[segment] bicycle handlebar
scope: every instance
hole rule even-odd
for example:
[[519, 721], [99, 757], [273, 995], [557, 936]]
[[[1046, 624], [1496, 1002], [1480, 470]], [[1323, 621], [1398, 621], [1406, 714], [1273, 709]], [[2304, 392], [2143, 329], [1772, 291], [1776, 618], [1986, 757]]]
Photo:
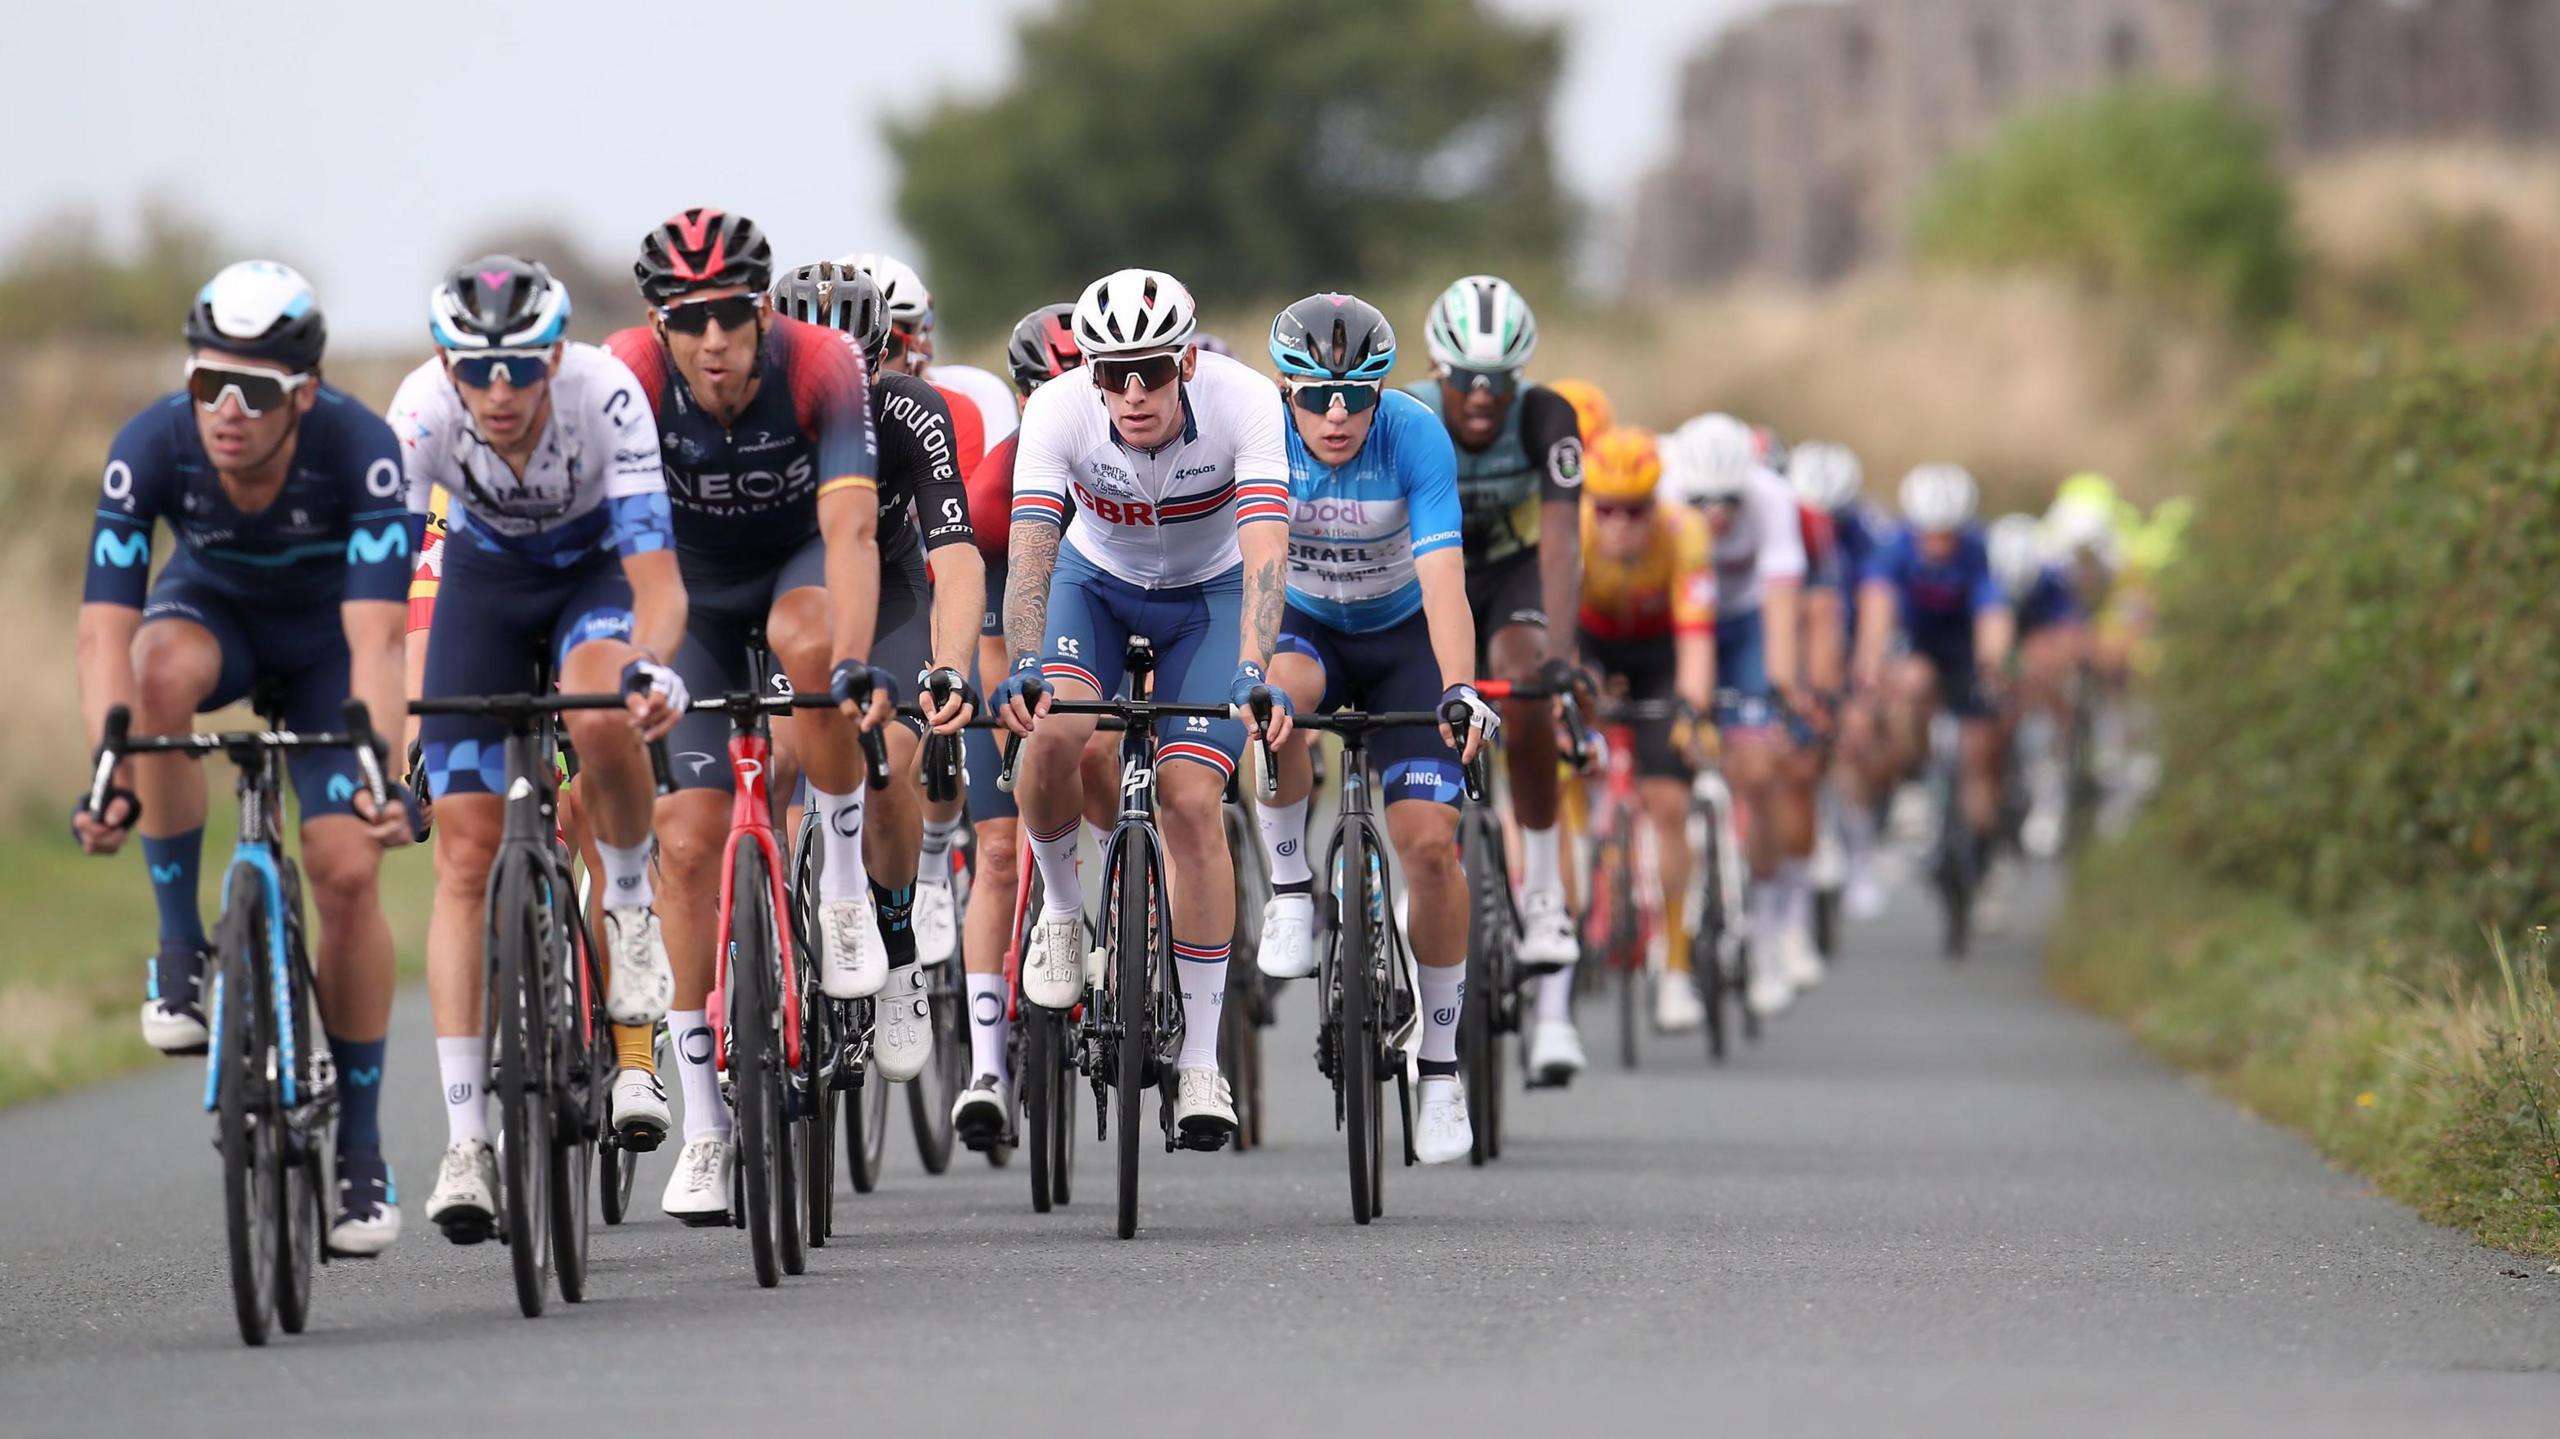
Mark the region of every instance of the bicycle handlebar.
[[360, 774], [378, 815], [389, 800], [388, 784], [382, 762], [382, 741], [362, 700], [350, 697], [342, 704], [342, 731], [310, 733], [279, 729], [188, 733], [179, 735], [132, 737], [130, 708], [120, 705], [112, 707], [103, 719], [101, 741], [95, 756], [92, 782], [83, 809], [102, 825], [118, 800], [125, 806], [120, 829], [138, 824], [143, 808], [139, 795], [114, 783], [115, 769], [126, 755], [171, 752], [194, 758], [221, 752], [244, 766], [260, 753], [344, 748], [355, 752]]

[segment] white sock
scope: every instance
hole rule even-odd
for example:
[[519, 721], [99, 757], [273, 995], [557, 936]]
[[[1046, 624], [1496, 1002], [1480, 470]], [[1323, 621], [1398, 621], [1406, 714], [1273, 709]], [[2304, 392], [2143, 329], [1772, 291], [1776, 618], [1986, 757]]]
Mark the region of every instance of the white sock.
[[1783, 878], [1773, 875], [1755, 884], [1752, 890], [1753, 935], [1755, 952], [1754, 966], [1757, 973], [1772, 973], [1779, 940], [1785, 922], [1787, 901]]
[[1792, 858], [1783, 862], [1780, 872], [1785, 898], [1784, 920], [1788, 927], [1802, 933], [1810, 934], [1813, 917], [1813, 886], [1811, 882], [1809, 861]]
[[1219, 1035], [1228, 964], [1223, 952], [1229, 947], [1219, 946], [1222, 957], [1212, 960], [1196, 960], [1177, 956], [1176, 965], [1183, 1000], [1185, 1032], [1176, 1063], [1177, 1069], [1217, 1068]]
[[1524, 857], [1523, 892], [1561, 895], [1562, 891], [1559, 833], [1553, 826], [1539, 831], [1523, 826], [1521, 831]]
[[730, 1116], [721, 1098], [715, 1064], [716, 1036], [708, 1025], [705, 1010], [669, 1011], [668, 1022], [672, 1045], [678, 1061], [684, 1105], [683, 1136], [688, 1143], [700, 1138], [728, 1136], [731, 1128]]
[[485, 1108], [488, 1071], [488, 1041], [482, 1036], [440, 1037], [436, 1041], [438, 1068], [444, 1091], [449, 1145], [469, 1140], [489, 1141]]
[[1456, 1030], [1464, 999], [1466, 967], [1461, 963], [1444, 967], [1418, 966], [1420, 998], [1424, 1022], [1418, 1056], [1421, 1061], [1434, 1063], [1453, 1062], [1457, 1059]]
[[1569, 1023], [1571, 1018], [1571, 994], [1575, 965], [1569, 962], [1563, 968], [1540, 978], [1535, 1002], [1537, 1020], [1541, 1023], [1560, 1022]]
[[617, 846], [598, 839], [597, 843], [606, 889], [605, 906], [609, 908], [651, 905], [655, 898], [649, 870], [651, 842], [645, 838], [633, 846]]
[[938, 885], [947, 889], [951, 886], [950, 850], [961, 823], [960, 817], [955, 815], [945, 821], [928, 817], [923, 820], [918, 872], [918, 882]]
[[1258, 812], [1258, 826], [1271, 865], [1271, 877], [1274, 884], [1306, 884], [1312, 882], [1312, 870], [1305, 851], [1306, 818], [1310, 800], [1302, 799], [1294, 804], [1263, 803]]
[[972, 1022], [970, 1036], [973, 1075], [992, 1074], [1001, 1081], [1009, 1077], [1006, 1050], [1009, 1027], [1007, 1016], [1008, 993], [1004, 974], [970, 974], [966, 976]]
[[1044, 912], [1049, 914], [1082, 913], [1083, 897], [1077, 859], [1080, 822], [1072, 821], [1053, 834], [1044, 835], [1025, 820], [1022, 829], [1029, 836], [1035, 861], [1038, 865], [1045, 890]]
[[860, 785], [851, 795], [832, 794], [811, 788], [811, 797], [821, 817], [822, 840], [821, 901], [829, 903], [869, 898], [870, 882], [862, 850], [865, 796]]
[[1840, 813], [1840, 827], [1846, 862], [1853, 872], [1863, 873], [1870, 861], [1876, 840], [1876, 825], [1874, 811], [1869, 805], [1843, 800]]

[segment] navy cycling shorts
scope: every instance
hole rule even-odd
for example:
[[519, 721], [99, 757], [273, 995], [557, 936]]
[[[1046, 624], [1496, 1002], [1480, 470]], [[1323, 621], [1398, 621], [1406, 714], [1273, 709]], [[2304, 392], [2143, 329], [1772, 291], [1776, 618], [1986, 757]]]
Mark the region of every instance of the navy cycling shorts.
[[1909, 653], [1928, 662], [1935, 672], [1941, 706], [1964, 720], [1988, 719], [1994, 713], [1980, 686], [1971, 619], [1966, 616], [1959, 624], [1913, 629], [1908, 636]]
[[[1195, 585], [1153, 591], [1109, 575], [1070, 547], [1061, 547], [1051, 584], [1044, 677], [1053, 683], [1062, 678], [1082, 679], [1104, 697], [1117, 695], [1123, 680], [1126, 642], [1133, 635], [1147, 636], [1154, 650], [1153, 698], [1166, 703], [1224, 705], [1237, 668], [1241, 631], [1242, 567]], [[1159, 762], [1189, 761], [1231, 778], [1241, 755], [1245, 730], [1237, 719], [1167, 718], [1158, 721]]]
[[[422, 693], [429, 698], [531, 692], [546, 660], [555, 676], [571, 650], [594, 640], [628, 641], [632, 631], [632, 593], [617, 556], [599, 552], [565, 570], [543, 566], [448, 541], [432, 623]], [[420, 728], [425, 767], [432, 794], [504, 793], [506, 723], [495, 718], [430, 714]]]
[[[342, 705], [350, 692], [350, 663], [342, 617], [337, 605], [280, 610], [263, 609], [228, 596], [181, 556], [172, 560], [151, 587], [143, 613], [143, 624], [185, 621], [209, 631], [221, 653], [219, 678], [201, 708], [214, 711], [247, 698], [260, 680], [280, 682], [284, 697], [283, 723], [292, 730], [325, 733], [343, 727]], [[360, 780], [351, 750], [300, 750], [287, 754], [287, 766], [304, 821], [346, 812]], [[384, 733], [398, 735], [398, 717], [374, 717]]]
[[[1435, 711], [1442, 691], [1426, 618], [1420, 611], [1388, 629], [1363, 634], [1336, 630], [1294, 608], [1285, 606], [1276, 650], [1312, 658], [1324, 673], [1324, 687], [1319, 714], [1351, 707], [1368, 712]], [[1415, 726], [1378, 730], [1367, 737], [1368, 758], [1385, 802], [1416, 800], [1458, 806], [1463, 797], [1463, 772], [1457, 754], [1443, 743], [1436, 728]]]

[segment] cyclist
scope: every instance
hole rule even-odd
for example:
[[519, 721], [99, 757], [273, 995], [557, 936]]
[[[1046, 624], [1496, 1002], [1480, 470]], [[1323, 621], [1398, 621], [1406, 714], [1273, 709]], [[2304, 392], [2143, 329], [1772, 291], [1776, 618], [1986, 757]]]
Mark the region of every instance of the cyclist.
[[[794, 690], [828, 693], [831, 662], [871, 679], [867, 656], [876, 636], [902, 622], [922, 599], [921, 556], [895, 502], [880, 493], [863, 358], [831, 331], [769, 314], [770, 243], [744, 215], [697, 207], [678, 213], [644, 235], [634, 270], [651, 322], [611, 335], [606, 344], [634, 373], [664, 457], [677, 560], [691, 601], [677, 668], [688, 688], [716, 694], [746, 687], [748, 637], [758, 628]], [[733, 776], [726, 760], [727, 719], [701, 712], [687, 715], [670, 741], [677, 791], [657, 807], [668, 947], [677, 964], [670, 1028], [685, 1102], [684, 1142], [661, 1207], [690, 1225], [728, 1223], [728, 1118], [714, 1069], [716, 1039], [705, 1018]], [[892, 690], [876, 684], [858, 720], [826, 710], [798, 711], [789, 736], [825, 822], [819, 904], [819, 979], [828, 996], [850, 999], [882, 993], [891, 968], [862, 859], [865, 774], [854, 729], [886, 722]], [[930, 1029], [897, 1005], [880, 1005], [876, 1054], [884, 1071], [916, 1073], [930, 1050]]]
[[[540, 265], [495, 254], [458, 267], [430, 295], [430, 332], [438, 353], [403, 380], [390, 412], [403, 446], [410, 509], [424, 521], [437, 488], [448, 496], [441, 576], [427, 641], [421, 693], [429, 697], [526, 692], [547, 657], [566, 691], [602, 692], [646, 680], [628, 715], [577, 711], [562, 720], [581, 763], [581, 792], [600, 855], [610, 1018], [624, 1025], [651, 1025], [666, 1009], [673, 986], [650, 874], [651, 777], [640, 737], [664, 732], [686, 699], [683, 684], [661, 660], [681, 639], [687, 600], [672, 554], [663, 473], [632, 374], [603, 349], [564, 340], [571, 302], [564, 287]], [[428, 931], [428, 969], [449, 1141], [426, 1215], [455, 1243], [475, 1243], [491, 1234], [498, 1188], [485, 1115], [486, 882], [503, 826], [505, 728], [500, 721], [439, 714], [418, 727], [424, 771], [437, 802], [437, 896]]]
[[1656, 1026], [1667, 1032], [1691, 1031], [1704, 1022], [1704, 1007], [1692, 982], [1685, 905], [1693, 867], [1688, 822], [1694, 733], [1711, 711], [1716, 682], [1714, 584], [1707, 522], [1696, 512], [1658, 499], [1664, 467], [1657, 436], [1641, 428], [1623, 427], [1600, 432], [1587, 453], [1583, 503], [1581, 645], [1607, 683], [1631, 702], [1678, 700], [1696, 720], [1695, 726], [1666, 717], [1633, 726], [1640, 802], [1654, 829], [1667, 978], [1654, 989]]
[[[1264, 679], [1284, 608], [1289, 467], [1269, 382], [1238, 360], [1195, 351], [1196, 310], [1189, 292], [1169, 274], [1130, 268], [1094, 281], [1078, 300], [1073, 319], [1084, 371], [1039, 388], [1026, 404], [1016, 456], [1005, 629], [1013, 670], [998, 688], [1007, 727], [1028, 735], [1016, 797], [1045, 886], [1046, 902], [1022, 976], [1027, 1000], [1057, 1010], [1073, 1005], [1084, 986], [1083, 888], [1074, 862], [1081, 792], [1076, 762], [1095, 726], [1091, 718], [1049, 714], [1046, 695], [1035, 710], [1024, 698], [1024, 681], [1037, 672], [1060, 700], [1094, 700], [1118, 690], [1127, 636], [1149, 635], [1157, 652], [1156, 694], [1168, 702], [1241, 704]], [[1246, 736], [1234, 719], [1165, 721], [1158, 755], [1164, 843], [1174, 876], [1170, 923], [1186, 1028], [1176, 1063], [1175, 1122], [1187, 1136], [1215, 1145], [1236, 1127], [1232, 1098], [1217, 1061], [1218, 1018], [1234, 931], [1232, 858], [1227, 850], [1221, 800]], [[1281, 692], [1268, 737], [1275, 744], [1288, 736], [1288, 702]], [[1220, 684], [1229, 653], [1237, 655], [1231, 680]]]
[[848, 255], [838, 262], [869, 274], [880, 288], [890, 319], [890, 336], [874, 371], [887, 368], [925, 379], [951, 398], [955, 423], [965, 435], [978, 436], [974, 445], [964, 438], [964, 478], [987, 448], [1012, 435], [1017, 425], [1015, 397], [1003, 380], [978, 367], [937, 363], [933, 298], [915, 269], [893, 256], [873, 252]]
[[[1435, 376], [1405, 387], [1442, 418], [1456, 445], [1470, 605], [1483, 668], [1514, 684], [1587, 685], [1571, 654], [1573, 629], [1559, 617], [1573, 614], [1580, 588], [1579, 491], [1584, 469], [1578, 414], [1563, 397], [1522, 377], [1538, 338], [1531, 308], [1510, 284], [1491, 275], [1473, 275], [1457, 280], [1435, 301], [1424, 327]], [[1555, 726], [1544, 702], [1506, 705], [1506, 766], [1523, 844], [1521, 965], [1532, 974], [1569, 969], [1579, 953], [1563, 890]], [[1561, 1079], [1579, 1071], [1585, 1060], [1560, 988], [1543, 988], [1530, 1048], [1532, 1070]]]
[[[1928, 464], [1906, 474], [1900, 490], [1904, 528], [1872, 555], [1861, 577], [1858, 668], [1861, 684], [1884, 694], [1886, 742], [1868, 784], [1872, 793], [1885, 794], [1898, 776], [1911, 772], [1926, 754], [1928, 722], [1941, 707], [1960, 720], [1961, 804], [1975, 836], [1977, 873], [1997, 825], [2002, 792], [2000, 736], [1990, 695], [1998, 689], [2013, 635], [2012, 610], [1989, 565], [1982, 533], [1974, 522], [1978, 491], [1972, 476], [1958, 465]], [[1888, 643], [1897, 627], [1909, 650], [1888, 668]]]
[[[1377, 308], [1350, 295], [1318, 293], [1276, 315], [1268, 347], [1287, 394], [1292, 503], [1287, 603], [1270, 680], [1298, 708], [1423, 712], [1460, 700], [1475, 716], [1464, 737], [1409, 728], [1381, 730], [1369, 741], [1388, 831], [1407, 885], [1421, 1018], [1415, 1153], [1426, 1164], [1466, 1156], [1473, 1138], [1455, 1050], [1457, 1022], [1464, 995], [1470, 900], [1456, 845], [1464, 761], [1498, 730], [1499, 718], [1471, 684], [1477, 650], [1466, 593], [1454, 454], [1444, 426], [1411, 395], [1384, 390], [1398, 354], [1393, 328]], [[1257, 811], [1275, 893], [1265, 907], [1259, 965], [1270, 976], [1287, 979], [1313, 974], [1313, 872], [1307, 850], [1311, 734], [1299, 733], [1277, 751], [1276, 788]]]
[[[1780, 784], [1786, 800], [1772, 817], [1781, 849], [1781, 883], [1787, 902], [1786, 939], [1777, 956], [1798, 991], [1819, 985], [1825, 977], [1824, 957], [1813, 943], [1814, 859], [1820, 836], [1822, 780], [1837, 729], [1839, 700], [1846, 687], [1846, 587], [1838, 542], [1830, 516], [1797, 496], [1795, 504], [1806, 567], [1802, 588], [1800, 653], [1806, 706], [1785, 716], [1790, 743], [1780, 758]], [[1792, 464], [1792, 455], [1772, 434], [1766, 453]]]
[[1779, 726], [1784, 716], [1805, 714], [1811, 706], [1801, 679], [1801, 591], [1806, 571], [1802, 523], [1792, 489], [1760, 462], [1758, 441], [1748, 426], [1727, 414], [1697, 416], [1677, 432], [1670, 475], [1675, 494], [1699, 507], [1706, 516], [1716, 577], [1714, 674], [1720, 688], [1740, 697], [1715, 717], [1725, 732], [1726, 769], [1744, 811], [1752, 817], [1744, 836], [1752, 887], [1753, 964], [1745, 1002], [1764, 1017], [1782, 1011], [1793, 999], [1792, 973], [1802, 966], [1787, 959], [1793, 917], [1801, 913], [1792, 890], [1806, 879], [1801, 868], [1789, 866], [1783, 836], [1794, 832], [1785, 810], [1802, 802], [1780, 771], [1787, 740]]
[[2073, 679], [2086, 651], [2086, 636], [2078, 601], [2064, 572], [2046, 559], [2037, 517], [2010, 513], [1989, 526], [1985, 543], [1991, 571], [2011, 603], [2015, 629], [2013, 672], [2017, 683], [2002, 711], [2003, 748], [2025, 760], [2019, 744], [2025, 720], [2040, 713], [2048, 719], [2042, 762], [2027, 765], [2028, 809], [2020, 830], [2021, 845], [2030, 856], [2049, 859], [2060, 849], [2067, 781], [2054, 740], [2070, 731]]
[[[351, 691], [378, 718], [402, 712], [401, 601], [412, 537], [402, 502], [397, 443], [382, 420], [320, 378], [326, 321], [306, 280], [281, 263], [248, 260], [225, 268], [200, 290], [188, 313], [185, 391], [153, 402], [118, 432], [103, 473], [76, 640], [85, 729], [95, 741], [111, 706], [128, 706], [138, 734], [187, 733], [197, 713], [234, 703], [263, 681], [285, 685], [285, 719], [296, 728], [332, 731]], [[376, 889], [382, 850], [411, 842], [409, 806], [374, 812], [351, 754], [303, 750], [288, 762], [301, 812], [302, 865], [318, 909], [317, 982], [325, 1038], [342, 1085], [337, 1137], [340, 1194], [327, 1241], [333, 1254], [376, 1255], [396, 1239], [401, 1223], [390, 1165], [383, 1159], [378, 1116], [393, 976], [393, 944]], [[206, 1048], [201, 979], [208, 948], [198, 900], [206, 796], [201, 768], [176, 755], [150, 755], [129, 762], [142, 813], [74, 814], [73, 833], [89, 854], [113, 854], [137, 826], [158, 912], [159, 940], [140, 1017], [145, 1041], [167, 1054]], [[156, 581], [148, 574], [154, 531], [166, 521], [177, 543]]]
[[[954, 412], [968, 409], [965, 398], [953, 406], [935, 386], [909, 373], [873, 368], [868, 406], [878, 439], [878, 481], [891, 531], [883, 555], [915, 550], [918, 526], [933, 583], [929, 600], [876, 640], [871, 659], [892, 688], [942, 675], [955, 695], [937, 711], [945, 726], [966, 722], [977, 706], [969, 649], [983, 594], [982, 562], [971, 540], [963, 475], [970, 460], [955, 443]], [[882, 1005], [929, 1021], [924, 976], [916, 962], [943, 963], [956, 939], [932, 934], [921, 921], [929, 896], [940, 895], [944, 931], [951, 930], [947, 827], [944, 831], [940, 885], [921, 883], [922, 839], [929, 824], [918, 766], [921, 725], [904, 718], [886, 734], [890, 785], [877, 793], [865, 822], [862, 850], [893, 983]], [[891, 327], [876, 283], [867, 272], [824, 261], [776, 278], [770, 295], [775, 308], [790, 318], [836, 330], [870, 362], [886, 349]], [[905, 1049], [883, 1056], [882, 1071], [894, 1079], [908, 1078]], [[918, 1029], [900, 1025], [901, 1035], [930, 1034], [930, 1022]], [[890, 567], [900, 573], [912, 568], [905, 556]], [[957, 800], [947, 810], [956, 829]]]
[[1585, 448], [1586, 456], [1600, 434], [1616, 427], [1614, 406], [1605, 393], [1595, 384], [1586, 380], [1567, 378], [1547, 382], [1546, 388], [1565, 399], [1575, 412], [1579, 436]]
[[[1795, 448], [1789, 459], [1789, 478], [1801, 502], [1828, 517], [1844, 596], [1838, 641], [1843, 659], [1854, 649], [1859, 621], [1854, 591], [1872, 553], [1892, 534], [1892, 520], [1862, 498], [1863, 472], [1855, 453], [1844, 446], [1827, 442], [1808, 442]], [[1880, 738], [1877, 696], [1851, 683], [1839, 704], [1832, 776], [1845, 866], [1844, 907], [1851, 918], [1870, 919], [1881, 913], [1887, 900], [1874, 868], [1879, 796], [1868, 792], [1864, 781]]]

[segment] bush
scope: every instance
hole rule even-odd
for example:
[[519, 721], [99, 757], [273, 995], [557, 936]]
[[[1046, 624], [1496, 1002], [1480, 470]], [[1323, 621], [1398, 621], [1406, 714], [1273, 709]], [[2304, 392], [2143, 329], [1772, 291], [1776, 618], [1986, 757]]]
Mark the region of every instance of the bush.
[[2290, 190], [2273, 163], [2266, 129], [2225, 95], [2131, 86], [2029, 113], [2009, 124], [1989, 145], [1946, 165], [1914, 211], [1913, 249], [1925, 259], [1975, 268], [2055, 268], [2107, 290], [2157, 295], [2205, 306], [2251, 327], [2284, 317], [2291, 309], [2298, 270]]

